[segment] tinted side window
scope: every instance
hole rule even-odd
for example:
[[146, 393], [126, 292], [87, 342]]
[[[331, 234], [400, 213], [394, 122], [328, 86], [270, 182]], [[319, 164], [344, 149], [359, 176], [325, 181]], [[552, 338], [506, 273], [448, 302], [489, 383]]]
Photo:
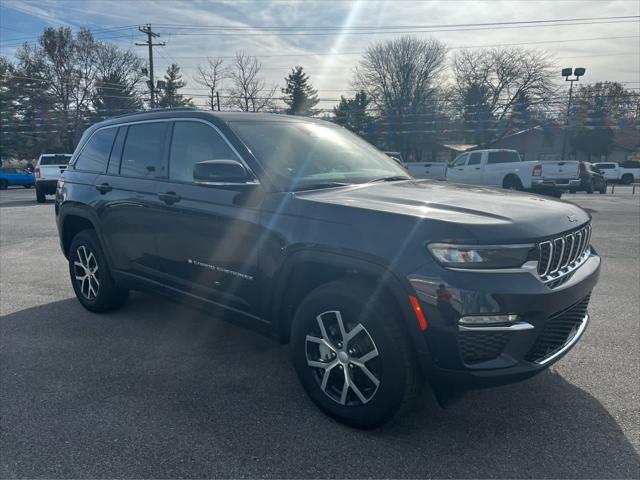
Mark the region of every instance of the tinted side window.
[[67, 165], [73, 156], [70, 155], [48, 155], [42, 157], [39, 164], [45, 166], [50, 165]]
[[98, 131], [93, 134], [83, 149], [75, 163], [74, 169], [101, 173], [105, 171], [108, 160], [116, 133], [116, 128], [107, 128]]
[[163, 156], [166, 133], [168, 122], [158, 122], [152, 123], [132, 125], [129, 128], [124, 147], [120, 171], [121, 175], [136, 177], [144, 177], [149, 178], [160, 177], [164, 175], [164, 161]]
[[482, 156], [482, 153], [478, 152], [474, 153], [471, 153], [469, 158], [468, 165], [475, 165], [480, 164]]
[[187, 182], [193, 182], [193, 175], [194, 165], [199, 162], [209, 160], [236, 159], [238, 158], [217, 131], [205, 124], [196, 122], [177, 121], [174, 127], [170, 151], [169, 170], [169, 179]]
[[493, 152], [489, 152], [488, 159], [488, 164], [506, 163], [513, 162], [521, 162], [519, 155], [515, 152], [507, 151], [495, 151]]
[[117, 175], [119, 172], [121, 156], [124, 143], [124, 139], [127, 131], [127, 127], [120, 127], [116, 136], [109, 160], [107, 171], [108, 175], [109, 174]]

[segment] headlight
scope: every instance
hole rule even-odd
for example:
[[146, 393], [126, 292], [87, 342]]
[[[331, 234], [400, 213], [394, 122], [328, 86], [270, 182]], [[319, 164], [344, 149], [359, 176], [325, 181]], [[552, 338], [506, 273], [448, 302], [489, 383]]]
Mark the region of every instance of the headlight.
[[515, 268], [521, 267], [529, 259], [529, 255], [534, 246], [533, 244], [519, 245], [498, 245], [486, 246], [464, 245], [434, 243], [428, 245], [428, 250], [439, 263], [444, 266], [453, 268], [486, 269]]

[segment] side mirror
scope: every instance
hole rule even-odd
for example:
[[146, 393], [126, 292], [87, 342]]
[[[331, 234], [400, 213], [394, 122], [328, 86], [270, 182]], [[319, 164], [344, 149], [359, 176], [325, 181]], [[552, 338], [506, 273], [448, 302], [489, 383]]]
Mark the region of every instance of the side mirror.
[[195, 164], [193, 174], [195, 183], [242, 183], [248, 180], [248, 173], [244, 166], [239, 162], [235, 160], [206, 160]]

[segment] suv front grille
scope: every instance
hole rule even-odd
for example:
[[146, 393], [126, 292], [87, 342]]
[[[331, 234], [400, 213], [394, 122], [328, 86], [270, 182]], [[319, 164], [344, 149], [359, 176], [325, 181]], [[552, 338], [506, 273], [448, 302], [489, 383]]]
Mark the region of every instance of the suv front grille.
[[588, 258], [590, 251], [591, 224], [588, 224], [576, 230], [562, 235], [547, 241], [543, 242], [538, 245], [539, 254], [538, 269], [538, 273], [543, 282], [550, 284], [550, 286], [557, 286], [560, 282], [558, 280], [577, 268]]
[[543, 329], [531, 349], [525, 357], [527, 361], [539, 363], [543, 363], [559, 351], [573, 339], [586, 319], [589, 300], [591, 296], [587, 296], [577, 304], [561, 313], [549, 318], [546, 322]]

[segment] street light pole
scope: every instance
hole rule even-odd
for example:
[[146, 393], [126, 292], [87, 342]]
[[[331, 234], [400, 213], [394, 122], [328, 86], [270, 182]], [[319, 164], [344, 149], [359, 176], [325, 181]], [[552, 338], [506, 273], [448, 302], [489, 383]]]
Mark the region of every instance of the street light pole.
[[[567, 144], [567, 138], [569, 122], [570, 108], [571, 110], [572, 95], [573, 83], [579, 81], [580, 76], [584, 75], [586, 70], [585, 68], [574, 68], [576, 69], [570, 67], [562, 69], [562, 74], [565, 78], [565, 81], [569, 81], [570, 83], [569, 97], [568, 102], [566, 115], [564, 136], [563, 137], [563, 142], [561, 160], [565, 159], [566, 148]], [[574, 75], [575, 75], [575, 78], [568, 78]]]

